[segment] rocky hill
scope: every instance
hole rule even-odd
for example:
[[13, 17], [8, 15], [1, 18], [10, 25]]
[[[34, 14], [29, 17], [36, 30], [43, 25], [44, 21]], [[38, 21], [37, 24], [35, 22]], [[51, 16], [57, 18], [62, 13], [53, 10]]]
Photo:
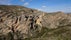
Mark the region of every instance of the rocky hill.
[[45, 12], [40, 11], [33, 9], [28, 8], [21, 6], [7, 5], [0, 5], [0, 40], [71, 40], [71, 14], [66, 14], [62, 12], [47, 13]]

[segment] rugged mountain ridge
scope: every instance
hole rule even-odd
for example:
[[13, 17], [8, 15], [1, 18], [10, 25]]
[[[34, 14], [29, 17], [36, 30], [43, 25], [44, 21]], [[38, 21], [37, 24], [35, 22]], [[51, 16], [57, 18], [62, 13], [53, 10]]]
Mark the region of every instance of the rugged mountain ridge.
[[62, 12], [48, 13], [47, 13], [33, 9], [28, 8], [20, 6], [6, 5], [0, 5], [0, 39], [3, 40], [48, 40], [46, 39], [51, 40], [60, 40], [58, 39], [63, 40], [71, 40], [71, 36], [70, 38], [71, 32], [71, 15], [70, 14], [66, 14]]
[[[20, 38], [21, 39], [28, 38], [28, 36], [33, 36], [35, 30], [36, 31], [37, 31], [41, 30], [41, 26], [42, 26], [40, 22], [42, 20], [42, 16], [44, 15], [40, 14], [44, 12], [39, 12], [39, 11], [27, 8], [19, 6], [10, 6], [2, 5], [4, 6], [0, 6], [0, 27], [2, 28], [0, 32], [2, 36], [3, 35], [5, 36], [10, 34], [7, 33], [9, 33], [14, 37], [10, 37], [12, 38], [12, 40]], [[38, 24], [40, 27], [38, 29]], [[18, 32], [19, 34], [15, 34]], [[36, 29], [37, 29], [38, 30], [36, 30]], [[19, 33], [19, 32], [20, 32], [21, 33]], [[3, 33], [4, 33], [5, 34], [3, 34]], [[19, 38], [19, 36], [20, 36], [20, 37]]]

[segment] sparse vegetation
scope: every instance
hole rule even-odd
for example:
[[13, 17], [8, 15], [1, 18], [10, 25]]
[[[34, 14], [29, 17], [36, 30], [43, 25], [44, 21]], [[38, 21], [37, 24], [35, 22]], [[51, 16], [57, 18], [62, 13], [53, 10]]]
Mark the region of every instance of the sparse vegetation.
[[[2, 5], [0, 7], [0, 40], [71, 40], [71, 15], [65, 14], [62, 12], [47, 13], [36, 10], [27, 8], [26, 7], [16, 6], [8, 6], [4, 5], [6, 6]], [[44, 16], [39, 16], [42, 15], [43, 15], [42, 13], [44, 13], [44, 15]]]

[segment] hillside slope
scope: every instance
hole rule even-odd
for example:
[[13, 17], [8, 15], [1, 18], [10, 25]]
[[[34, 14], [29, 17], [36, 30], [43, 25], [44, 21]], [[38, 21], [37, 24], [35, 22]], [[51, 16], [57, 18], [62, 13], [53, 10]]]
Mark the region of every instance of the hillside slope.
[[6, 5], [0, 5], [0, 40], [71, 40], [71, 14], [66, 14], [62, 12], [48, 13], [40, 11], [33, 9], [28, 8], [21, 6]]

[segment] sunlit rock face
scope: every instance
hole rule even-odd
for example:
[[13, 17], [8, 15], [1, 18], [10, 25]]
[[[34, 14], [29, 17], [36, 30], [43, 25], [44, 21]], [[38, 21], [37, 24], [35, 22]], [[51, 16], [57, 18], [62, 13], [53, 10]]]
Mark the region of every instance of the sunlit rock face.
[[0, 5], [0, 40], [60, 40], [58, 39], [63, 40], [71, 40], [71, 35], [70, 37], [71, 33], [71, 14], [66, 14], [62, 12], [47, 13], [43, 12], [37, 10], [24, 7], [20, 6], [16, 6], [10, 5], [11, 6], [7, 5], [8, 6], [4, 5]]
[[[33, 10], [28, 8], [17, 6], [8, 6], [2, 5], [4, 6], [0, 6], [0, 29], [1, 27], [0, 31], [1, 35], [0, 33], [0, 39], [2, 36], [2, 38], [6, 38], [6, 37], [7, 36], [11, 36], [9, 37], [8, 37], [7, 38], [12, 39], [22, 39], [30, 37], [34, 37], [36, 34], [35, 33], [36, 31], [40, 31], [42, 26], [42, 24], [40, 23], [42, 19], [43, 14], [42, 16], [41, 12], [37, 11], [38, 10]], [[3, 36], [4, 34], [4, 37]]]
[[62, 12], [54, 12], [56, 13], [51, 13], [44, 15], [43, 20], [43, 26], [48, 27], [46, 28], [51, 29], [58, 28], [60, 26], [62, 26], [70, 24], [71, 20], [71, 17], [68, 15]]

